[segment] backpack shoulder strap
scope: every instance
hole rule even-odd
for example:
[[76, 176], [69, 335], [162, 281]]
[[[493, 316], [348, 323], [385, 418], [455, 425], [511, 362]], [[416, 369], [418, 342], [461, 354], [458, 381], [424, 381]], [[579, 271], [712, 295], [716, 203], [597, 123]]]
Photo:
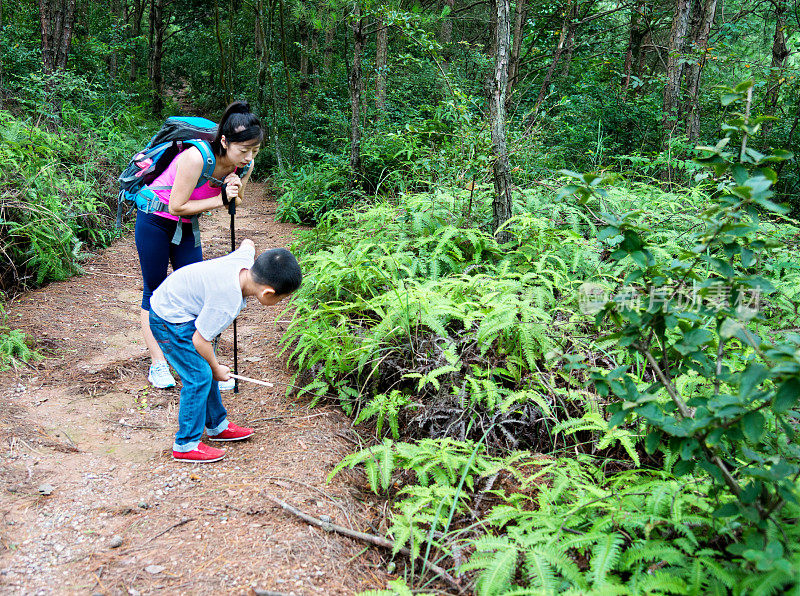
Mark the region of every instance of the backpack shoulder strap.
[[201, 186], [212, 177], [216, 163], [216, 159], [209, 142], [201, 139], [194, 139], [185, 141], [186, 144], [196, 147], [200, 152], [203, 158], [203, 170], [196, 186], [196, 188]]
[[244, 178], [245, 176], [252, 167], [253, 165], [253, 161], [251, 160], [247, 165], [241, 168], [237, 168], [236, 173], [241, 177], [239, 178]]

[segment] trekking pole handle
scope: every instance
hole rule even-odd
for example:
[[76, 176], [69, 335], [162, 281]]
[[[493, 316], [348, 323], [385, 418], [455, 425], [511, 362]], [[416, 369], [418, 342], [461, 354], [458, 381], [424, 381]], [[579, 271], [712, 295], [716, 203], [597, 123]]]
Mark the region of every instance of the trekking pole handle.
[[238, 197], [229, 198], [227, 191], [227, 183], [224, 183], [221, 187], [221, 191], [223, 206], [227, 206], [228, 212], [231, 216], [235, 215], [236, 211], [236, 198]]

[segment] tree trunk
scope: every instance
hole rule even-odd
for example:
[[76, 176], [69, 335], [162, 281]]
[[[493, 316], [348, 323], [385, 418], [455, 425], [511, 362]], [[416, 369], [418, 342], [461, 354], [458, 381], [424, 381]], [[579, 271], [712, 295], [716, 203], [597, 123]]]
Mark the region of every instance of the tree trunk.
[[[271, 0], [267, 29], [264, 34], [261, 63], [259, 74], [262, 86], [264, 76], [269, 84], [272, 105], [271, 132], [270, 136], [272, 140], [275, 154], [276, 162], [280, 173], [285, 175], [286, 171], [283, 156], [280, 144], [280, 138], [277, 121], [278, 105], [279, 105], [275, 83], [271, 68], [269, 63], [273, 44], [274, 20], [274, 14], [278, 1], [276, 0]], [[259, 95], [263, 98], [263, 88], [259, 87]]]
[[76, 0], [66, 0], [66, 7], [61, 35], [59, 42], [58, 51], [56, 57], [56, 68], [60, 70], [66, 69], [75, 18], [75, 12]]
[[[565, 54], [562, 67], [562, 78], [566, 79], [569, 75], [573, 53], [575, 48], [575, 30], [577, 25], [573, 24], [572, 18], [569, 27], [568, 27], [566, 39], [564, 44]], [[574, 3], [573, 8], [573, 19], [576, 15], [576, 6]]]
[[521, 51], [523, 36], [524, 25], [527, 12], [526, 0], [517, 0], [515, 21], [513, 35], [513, 42], [509, 61], [508, 78], [508, 83], [506, 93], [506, 110], [510, 103], [513, 89], [517, 82], [519, 66], [519, 60]]
[[256, 82], [257, 82], [257, 103], [259, 110], [262, 114], [266, 114], [266, 109], [265, 88], [267, 80], [267, 71], [269, 67], [269, 48], [266, 41], [267, 36], [264, 27], [264, 15], [266, 14], [264, 0], [257, 0], [255, 8], [255, 21], [254, 25], [255, 41], [256, 50], [259, 58], [259, 65]]
[[[787, 47], [785, 34], [786, 26], [785, 22], [786, 0], [774, 0], [775, 15], [776, 19], [772, 50], [771, 68], [767, 81], [767, 90], [765, 96], [765, 103], [764, 114], [771, 116], [776, 115], [783, 70], [786, 65], [786, 61], [790, 53]], [[762, 126], [765, 148], [769, 147], [769, 138], [773, 125], [773, 121], [767, 119]]]
[[[2, 53], [0, 53], [0, 108], [3, 104], [3, 98], [4, 94], [3, 91], [4, 79], [3, 81], [4, 75]], [[2, 42], [3, 34], [2, 34], [4, 22], [3, 16], [3, 2], [4, 1], [0, 0], [0, 42]]]
[[288, 63], [285, 18], [284, 14], [285, 10], [283, 0], [278, 0], [279, 8], [280, 25], [281, 47], [281, 52], [284, 70], [286, 85], [286, 102], [288, 118], [292, 131], [292, 137], [289, 154], [289, 162], [294, 161], [297, 144], [298, 133], [293, 108], [293, 95], [292, 82]]
[[311, 65], [311, 75], [315, 85], [319, 86], [319, 48], [318, 31], [316, 28], [312, 30], [311, 37], [311, 57], [310, 61]]
[[231, 95], [228, 74], [228, 65], [227, 53], [224, 46], [221, 31], [221, 27], [218, 0], [214, 0], [214, 15], [215, 35], [217, 42], [220, 62], [218, 71], [219, 79], [219, 88], [224, 90], [226, 103], [229, 103]]
[[[115, 21], [114, 26], [119, 28], [124, 21], [123, 16], [122, 0], [109, 0], [109, 10]], [[116, 47], [108, 57], [109, 78], [114, 79], [117, 77], [118, 69], [118, 53]], [[2, 0], [0, 0], [0, 5], [2, 4]]]
[[152, 40], [150, 55], [150, 75], [153, 87], [153, 94], [152, 111], [154, 116], [161, 118], [163, 114], [164, 100], [164, 83], [162, 69], [162, 62], [164, 51], [164, 40], [169, 18], [165, 18], [164, 10], [165, 0], [152, 0], [150, 18], [151, 29], [150, 36]]
[[624, 98], [627, 95], [633, 73], [634, 65], [640, 66], [640, 58], [642, 42], [646, 34], [646, 30], [642, 28], [642, 19], [645, 8], [645, 3], [641, 2], [631, 7], [631, 11], [629, 31], [629, 37], [624, 66], [624, 74], [622, 88]]
[[325, 30], [323, 57], [323, 73], [326, 77], [330, 76], [332, 69], [333, 45], [335, 38], [336, 25], [332, 15], [328, 17], [333, 21], [330, 22]]
[[505, 119], [506, 115], [506, 91], [508, 87], [508, 72], [511, 41], [510, 36], [510, 11], [509, 0], [492, 0], [494, 40], [494, 70], [487, 79], [487, 89], [489, 96], [489, 114], [494, 160], [493, 168], [495, 191], [493, 203], [493, 230], [499, 242], [511, 241], [511, 235], [505, 230], [498, 232], [499, 228], [512, 217], [511, 179], [506, 139]]
[[[443, 19], [440, 31], [440, 44], [442, 47], [442, 68], [445, 72], [449, 72], [449, 65], [451, 57], [450, 45], [452, 40], [452, 32], [453, 24], [449, 12]], [[449, 8], [451, 13], [454, 6], [454, 0], [444, 0], [444, 6]]]
[[385, 104], [387, 88], [387, 65], [388, 43], [388, 26], [382, 21], [377, 21], [376, 46], [376, 57], [375, 61], [376, 71], [376, 106], [378, 118], [381, 118], [385, 109]]
[[711, 27], [715, 17], [717, 0], [705, 0], [700, 9], [699, 18], [693, 31], [693, 44], [696, 51], [700, 52], [697, 62], [689, 66], [687, 74], [687, 100], [688, 108], [686, 128], [689, 144], [695, 144], [699, 141], [700, 133], [700, 82], [703, 69], [707, 60], [707, 50]]
[[298, 24], [300, 52], [300, 63], [299, 68], [301, 77], [304, 82], [307, 79], [309, 74], [309, 56], [310, 42], [309, 29], [310, 25], [305, 20], [301, 19]]
[[52, 72], [56, 70], [62, 70], [66, 68], [74, 23], [76, 0], [39, 0], [39, 11], [41, 34], [42, 62], [45, 72]]
[[[145, 0], [133, 0], [132, 17], [130, 21], [131, 29], [131, 38], [133, 39], [137, 38], [141, 35], [142, 19], [144, 14], [145, 4]], [[132, 83], [136, 80], [138, 73], [137, 52], [135, 47], [131, 52], [129, 79]]]
[[533, 110], [531, 118], [531, 122], [535, 121], [537, 117], [542, 103], [551, 83], [553, 74], [563, 52], [567, 38], [570, 34], [571, 25], [571, 17], [573, 10], [574, 0], [566, 0], [566, 5], [563, 12], [564, 17], [560, 34], [554, 53], [552, 61], [546, 73], [540, 88]]
[[351, 104], [351, 124], [350, 139], [351, 143], [350, 162], [350, 177], [349, 186], [354, 191], [360, 184], [362, 167], [360, 154], [361, 132], [359, 120], [362, 82], [361, 57], [364, 43], [364, 36], [363, 31], [364, 21], [361, 15], [361, 8], [358, 0], [355, 1], [353, 9], [353, 17], [352, 27], [354, 43], [352, 62], [348, 78], [348, 82]]
[[673, 17], [669, 41], [669, 47], [666, 70], [666, 82], [663, 97], [663, 126], [665, 134], [665, 141], [667, 141], [677, 133], [677, 125], [680, 119], [679, 107], [681, 81], [684, 69], [683, 56], [690, 15], [691, 0], [676, 0], [676, 7]]

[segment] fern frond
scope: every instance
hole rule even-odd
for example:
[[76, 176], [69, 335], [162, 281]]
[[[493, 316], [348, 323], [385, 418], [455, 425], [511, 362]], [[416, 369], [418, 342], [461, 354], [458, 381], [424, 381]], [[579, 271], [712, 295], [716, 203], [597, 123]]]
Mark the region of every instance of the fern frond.
[[619, 560], [624, 539], [623, 536], [615, 532], [606, 536], [597, 542], [592, 551], [589, 576], [592, 586], [601, 585], [606, 582], [606, 578], [608, 574], [615, 566]]

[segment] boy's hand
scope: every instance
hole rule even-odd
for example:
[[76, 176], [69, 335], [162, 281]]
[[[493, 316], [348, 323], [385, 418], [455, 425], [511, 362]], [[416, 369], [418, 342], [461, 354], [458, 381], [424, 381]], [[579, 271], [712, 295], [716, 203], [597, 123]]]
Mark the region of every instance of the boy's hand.
[[230, 368], [224, 365], [219, 365], [212, 370], [213, 378], [218, 381], [226, 381], [230, 379]]

